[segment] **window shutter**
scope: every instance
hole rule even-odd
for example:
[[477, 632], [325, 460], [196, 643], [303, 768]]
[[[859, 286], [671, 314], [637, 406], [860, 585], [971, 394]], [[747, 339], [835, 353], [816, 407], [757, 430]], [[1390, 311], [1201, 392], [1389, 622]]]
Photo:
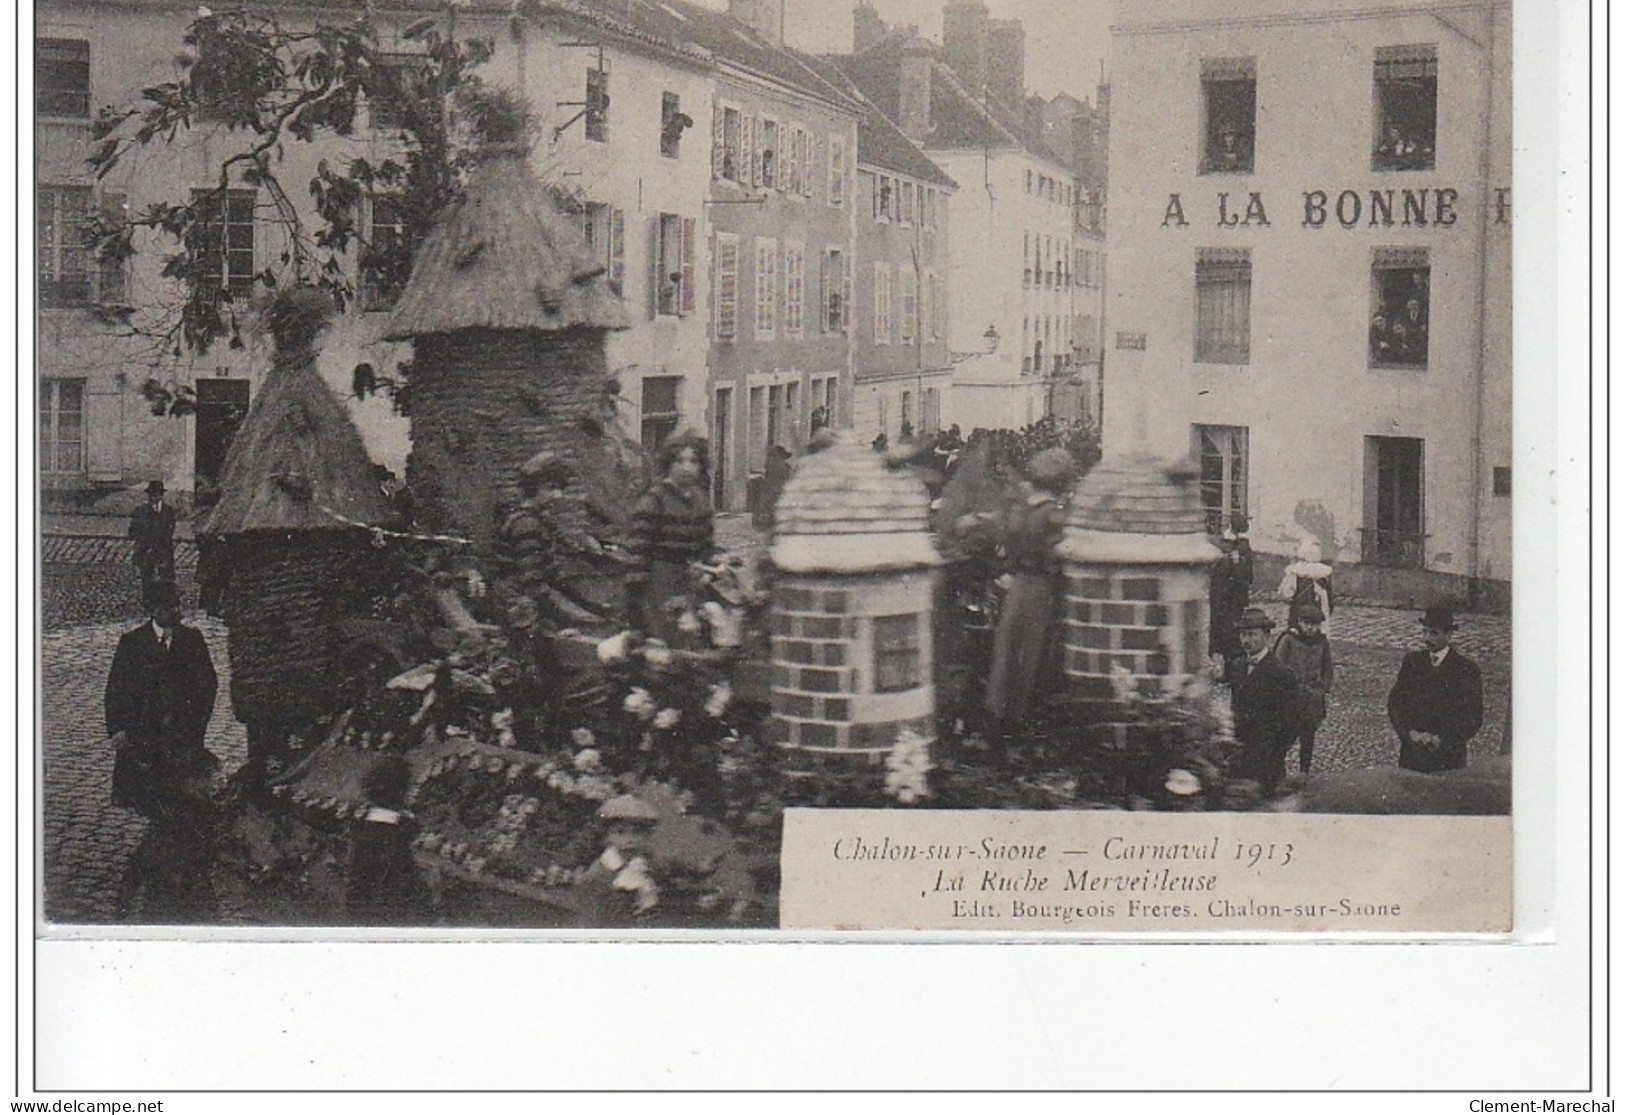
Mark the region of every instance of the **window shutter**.
[[651, 319], [657, 318], [659, 314], [661, 276], [661, 220], [658, 212], [648, 222], [648, 234], [646, 238], [648, 247], [648, 311]]
[[[98, 302], [105, 306], [119, 306], [127, 304], [126, 275], [126, 259], [104, 261], [96, 260], [96, 268], [98, 275]], [[121, 192], [109, 192], [102, 195], [100, 203], [100, 212], [105, 226], [110, 229], [123, 222], [127, 196]], [[87, 248], [95, 260], [96, 247], [92, 245]]]
[[723, 176], [725, 149], [725, 129], [724, 125], [725, 111], [721, 103], [714, 103], [713, 117], [712, 177], [718, 179]]
[[609, 220], [608, 279], [611, 290], [619, 297], [624, 297], [626, 264], [625, 243], [625, 211], [617, 208], [610, 211]]
[[852, 276], [852, 264], [844, 255], [840, 258], [841, 270], [841, 328], [844, 333], [851, 330]]
[[820, 282], [819, 309], [820, 331], [824, 333], [831, 333], [830, 312], [830, 303], [836, 279], [832, 272], [832, 257], [827, 250], [820, 254]]
[[793, 127], [787, 129], [788, 141], [783, 143], [785, 150], [783, 187], [787, 193], [799, 194], [801, 189], [800, 176], [800, 158], [801, 132], [799, 128]]
[[681, 292], [680, 313], [691, 314], [695, 309], [695, 256], [696, 220], [692, 218], [683, 218], [681, 222]]
[[737, 240], [731, 236], [719, 235], [716, 240], [717, 270], [716, 274], [717, 334], [718, 338], [733, 338], [737, 333], [739, 249]]
[[759, 187], [761, 183], [761, 159], [760, 155], [761, 123], [759, 118], [753, 115], [742, 118], [742, 129], [745, 139], [743, 145], [744, 157], [748, 164], [744, 177], [750, 186]]
[[92, 481], [116, 481], [122, 479], [122, 449], [123, 441], [122, 396], [116, 392], [98, 392], [87, 388], [85, 403], [86, 407], [84, 432], [88, 443], [88, 478]]

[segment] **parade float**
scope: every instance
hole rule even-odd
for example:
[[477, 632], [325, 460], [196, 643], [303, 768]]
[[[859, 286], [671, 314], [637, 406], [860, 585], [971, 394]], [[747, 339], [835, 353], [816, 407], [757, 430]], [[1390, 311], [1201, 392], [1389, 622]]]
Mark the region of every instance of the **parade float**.
[[[239, 442], [241, 466], [227, 471], [216, 529], [247, 536], [263, 490], [309, 514], [289, 565], [328, 596], [271, 593], [297, 616], [322, 612], [330, 636], [318, 664], [294, 641], [277, 677], [283, 699], [320, 701], [282, 709], [277, 764], [237, 783], [229, 828], [241, 908], [274, 908], [273, 923], [346, 922], [347, 863], [358, 826], [383, 805], [406, 816], [426, 897], [407, 923], [562, 928], [762, 927], [775, 925], [782, 816], [788, 807], [1199, 808], [1233, 803], [1223, 772], [1228, 730], [1197, 663], [1206, 613], [1193, 596], [1205, 558], [1192, 477], [1175, 468], [1111, 464], [1079, 482], [1066, 538], [1068, 671], [1044, 697], [1016, 767], [990, 763], [975, 720], [988, 629], [997, 618], [996, 545], [977, 524], [995, 523], [1037, 451], [1066, 444], [1086, 469], [1098, 455], [1089, 434], [1044, 423], [1023, 432], [989, 431], [926, 464], [922, 446], [883, 455], [840, 434], [796, 464], [778, 506], [768, 555], [721, 555], [693, 567], [693, 598], [677, 624], [693, 645], [675, 647], [632, 630], [615, 588], [624, 580], [623, 516], [640, 484], [610, 414], [604, 340], [623, 315], [578, 230], [537, 180], [511, 131], [491, 148], [424, 244], [391, 330], [417, 346], [407, 377], [417, 522], [379, 527], [383, 510], [355, 486], [365, 470], [347, 423], [250, 420]], [[543, 561], [517, 580], [500, 522], [523, 506], [576, 561]], [[312, 375], [314, 332], [287, 345], [258, 409], [274, 416], [279, 382], [300, 385], [313, 415], [337, 404]], [[233, 670], [243, 661], [244, 694], [265, 696], [272, 639], [245, 603], [233, 614]], [[315, 541], [329, 536], [388, 590], [341, 575]], [[402, 802], [372, 801], [372, 776], [385, 763], [405, 771]], [[1112, 541], [1160, 538], [1147, 566]], [[583, 600], [580, 622], [562, 620], [551, 599]], [[526, 484], [544, 472], [556, 480], [543, 503]], [[260, 425], [274, 431], [281, 467], [265, 454]]]

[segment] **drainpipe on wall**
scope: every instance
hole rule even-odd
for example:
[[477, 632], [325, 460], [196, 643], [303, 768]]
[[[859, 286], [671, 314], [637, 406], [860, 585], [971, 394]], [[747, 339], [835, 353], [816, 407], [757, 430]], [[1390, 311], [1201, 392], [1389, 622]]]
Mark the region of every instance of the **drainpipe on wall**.
[[1485, 365], [1486, 361], [1489, 225], [1492, 124], [1494, 109], [1494, 75], [1496, 44], [1495, 0], [1483, 0], [1486, 38], [1481, 50], [1483, 68], [1483, 112], [1480, 145], [1477, 277], [1476, 352], [1472, 438], [1472, 492], [1469, 537], [1469, 606], [1476, 607], [1480, 598], [1483, 497]]

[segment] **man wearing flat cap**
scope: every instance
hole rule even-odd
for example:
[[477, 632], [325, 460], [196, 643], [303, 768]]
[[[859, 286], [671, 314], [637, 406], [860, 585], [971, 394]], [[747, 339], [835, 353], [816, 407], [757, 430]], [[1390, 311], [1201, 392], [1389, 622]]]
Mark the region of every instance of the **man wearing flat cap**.
[[174, 536], [176, 525], [176, 511], [165, 499], [165, 484], [156, 478], [146, 486], [147, 501], [136, 508], [132, 516], [127, 536], [134, 541], [133, 561], [140, 575], [143, 602], [158, 583], [175, 581]]
[[1249, 607], [1244, 610], [1237, 628], [1243, 652], [1232, 673], [1234, 733], [1240, 749], [1230, 771], [1235, 777], [1257, 781], [1266, 793], [1273, 792], [1286, 774], [1286, 756], [1295, 742], [1300, 725], [1303, 700], [1299, 686], [1291, 671], [1270, 653], [1270, 634], [1275, 624], [1261, 608]]
[[1388, 714], [1400, 744], [1399, 767], [1427, 774], [1466, 767], [1468, 743], [1483, 723], [1482, 679], [1478, 665], [1451, 645], [1456, 625], [1453, 610], [1445, 604], [1428, 607], [1421, 620], [1424, 649], [1405, 655], [1387, 703]]

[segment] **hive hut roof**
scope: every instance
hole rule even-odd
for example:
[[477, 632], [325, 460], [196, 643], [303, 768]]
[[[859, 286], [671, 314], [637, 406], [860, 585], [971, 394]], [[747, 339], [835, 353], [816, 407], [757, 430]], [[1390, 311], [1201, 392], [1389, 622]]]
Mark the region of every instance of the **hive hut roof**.
[[299, 340], [288, 350], [287, 333], [278, 331], [278, 353], [264, 384], [235, 435], [223, 470], [220, 498], [202, 529], [211, 534], [241, 534], [254, 531], [305, 531], [346, 529], [334, 513], [354, 523], [377, 525], [387, 521], [388, 511], [374, 481], [373, 469], [360, 435], [342, 404], [318, 373], [312, 340], [321, 326], [313, 321], [312, 301], [324, 296], [309, 290], [281, 294], [271, 312], [275, 332], [279, 313], [302, 299], [306, 305], [282, 316]]
[[514, 144], [489, 147], [469, 180], [464, 196], [444, 209], [419, 250], [411, 276], [393, 312], [385, 338], [395, 340], [473, 328], [555, 331], [577, 328], [621, 329], [628, 326], [624, 306], [608, 287], [604, 265], [588, 247], [578, 221], [565, 213], [530, 168], [523, 146]]
[[856, 574], [936, 565], [941, 563], [928, 530], [929, 494], [908, 469], [889, 469], [882, 456], [848, 433], [840, 433], [829, 447], [801, 459], [778, 500], [771, 557], [778, 567], [787, 571]]
[[1079, 482], [1072, 495], [1065, 531], [1058, 550], [1063, 559], [1088, 563], [1207, 563], [1219, 554], [1206, 536], [1204, 511], [1197, 483], [1197, 471], [1190, 461], [1169, 462], [1141, 452], [1102, 460]]

